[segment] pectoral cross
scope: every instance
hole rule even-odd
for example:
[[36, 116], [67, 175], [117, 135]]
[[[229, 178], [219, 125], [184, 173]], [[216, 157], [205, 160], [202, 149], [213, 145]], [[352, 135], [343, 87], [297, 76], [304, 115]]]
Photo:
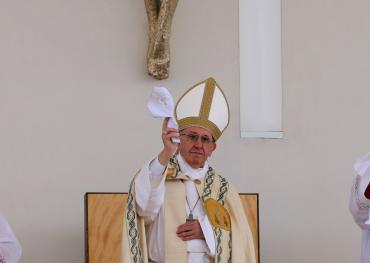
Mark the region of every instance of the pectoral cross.
[[191, 211], [186, 219], [186, 222], [193, 221], [194, 219], [192, 212]]
[[193, 214], [193, 212], [197, 204], [200, 199], [200, 198], [199, 196], [195, 204], [191, 210], [191, 208], [188, 201], [187, 197], [186, 196], [186, 201], [189, 208], [189, 214], [187, 218], [186, 217], [186, 222], [192, 221], [195, 220]]

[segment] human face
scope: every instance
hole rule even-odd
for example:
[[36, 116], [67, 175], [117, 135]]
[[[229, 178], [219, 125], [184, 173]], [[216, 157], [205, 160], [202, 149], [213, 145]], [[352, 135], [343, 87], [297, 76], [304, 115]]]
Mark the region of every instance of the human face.
[[[206, 160], [210, 157], [212, 153], [216, 148], [216, 143], [213, 141], [211, 133], [207, 130], [203, 128], [199, 127], [190, 127], [185, 129], [180, 132], [180, 140], [179, 151], [181, 155], [189, 165], [193, 168], [199, 168], [203, 167]], [[206, 137], [207, 135], [210, 140], [210, 143], [204, 142]], [[195, 140], [196, 137], [198, 137], [196, 141]]]

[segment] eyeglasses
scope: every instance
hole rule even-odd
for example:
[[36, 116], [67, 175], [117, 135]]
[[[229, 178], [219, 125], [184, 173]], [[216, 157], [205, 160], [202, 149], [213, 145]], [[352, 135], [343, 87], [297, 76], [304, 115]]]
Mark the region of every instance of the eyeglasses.
[[200, 137], [201, 142], [205, 145], [209, 145], [209, 144], [213, 143], [213, 139], [206, 135], [200, 135], [196, 133], [191, 133], [185, 134], [187, 133], [183, 133], [179, 135], [182, 136], [186, 136], [189, 142], [190, 141], [194, 143], [198, 142], [198, 141]]

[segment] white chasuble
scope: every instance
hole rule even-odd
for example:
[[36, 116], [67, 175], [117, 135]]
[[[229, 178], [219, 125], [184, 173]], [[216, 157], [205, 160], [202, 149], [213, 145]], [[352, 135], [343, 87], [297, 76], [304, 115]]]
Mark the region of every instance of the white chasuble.
[[[234, 232], [217, 229], [212, 226], [204, 210], [203, 202], [204, 198], [203, 188], [205, 187], [205, 178], [211, 169], [207, 164], [201, 169], [192, 169], [179, 154], [174, 166], [168, 165], [165, 173], [164, 167], [159, 164], [158, 160], [154, 160], [143, 167], [133, 181], [130, 191], [127, 205], [130, 209], [124, 221], [124, 236], [125, 240], [123, 250], [123, 263], [141, 262], [180, 263], [203, 263], [214, 262], [255, 263], [253, 243], [251, 234], [238, 193], [232, 187], [227, 187], [227, 196], [232, 197], [224, 199], [225, 205], [230, 212], [232, 227], [236, 226]], [[182, 241], [176, 234], [177, 227], [185, 222], [190, 213], [199, 221], [206, 240], [198, 240]], [[206, 198], [215, 197], [220, 187], [219, 180], [214, 184], [210, 184], [209, 192], [213, 194]], [[168, 176], [169, 167], [176, 167], [174, 177]], [[135, 199], [136, 206], [132, 203]], [[236, 211], [231, 207], [237, 207]], [[214, 187], [217, 191], [212, 191]]]

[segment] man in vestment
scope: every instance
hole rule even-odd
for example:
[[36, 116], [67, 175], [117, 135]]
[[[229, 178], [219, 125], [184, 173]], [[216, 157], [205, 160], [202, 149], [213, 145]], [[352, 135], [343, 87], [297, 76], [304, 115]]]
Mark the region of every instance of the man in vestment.
[[9, 225], [4, 216], [0, 214], [0, 263], [17, 263], [21, 255], [21, 247], [18, 241]]
[[[220, 137], [229, 123], [229, 108], [223, 92], [212, 77], [193, 86], [180, 98], [175, 107], [174, 114], [179, 128], [168, 128], [168, 117], [163, 121], [162, 132], [163, 149], [157, 156], [142, 167], [133, 180], [129, 192], [124, 222], [122, 263], [140, 262], [177, 263], [252, 263], [256, 262], [252, 235], [238, 192], [228, 180], [218, 174], [208, 163], [208, 159], [216, 148], [216, 142]], [[173, 142], [173, 138], [180, 138], [179, 144]]]
[[357, 174], [352, 187], [351, 191], [350, 206], [350, 210], [352, 214], [355, 221], [362, 230], [362, 259], [361, 263], [370, 263], [370, 198], [370, 153], [369, 153], [355, 163], [354, 168]]

